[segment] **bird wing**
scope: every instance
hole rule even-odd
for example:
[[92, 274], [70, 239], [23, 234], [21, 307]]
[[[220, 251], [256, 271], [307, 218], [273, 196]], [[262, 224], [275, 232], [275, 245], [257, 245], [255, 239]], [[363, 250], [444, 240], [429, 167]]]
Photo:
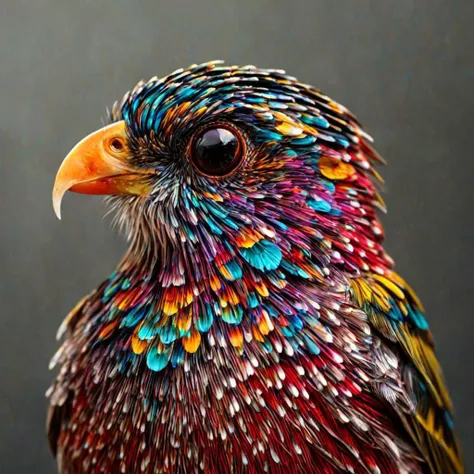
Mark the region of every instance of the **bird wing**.
[[[72, 393], [67, 391], [67, 394], [62, 396], [60, 402], [56, 402], [52, 398], [48, 410], [46, 422], [46, 431], [48, 438], [50, 448], [53, 455], [57, 458], [59, 470], [61, 473], [61, 456], [59, 442], [59, 438], [61, 434], [62, 428], [68, 421], [70, 415], [72, 402]], [[95, 293], [93, 292], [80, 300], [65, 318], [58, 331], [58, 340], [64, 333], [71, 334], [74, 330], [84, 313], [84, 308], [88, 302], [89, 298]], [[55, 386], [50, 389], [53, 394]], [[58, 384], [58, 378], [55, 383]]]
[[405, 427], [427, 463], [432, 474], [462, 474], [464, 470], [459, 445], [453, 430], [452, 413], [452, 405], [443, 378], [440, 366], [435, 356], [433, 340], [423, 313], [423, 308], [415, 293], [399, 275], [390, 270], [383, 276], [373, 273], [351, 280], [351, 297], [361, 309], [365, 311], [373, 328], [387, 343], [397, 348], [401, 356], [401, 383], [413, 403], [412, 408], [394, 406]]

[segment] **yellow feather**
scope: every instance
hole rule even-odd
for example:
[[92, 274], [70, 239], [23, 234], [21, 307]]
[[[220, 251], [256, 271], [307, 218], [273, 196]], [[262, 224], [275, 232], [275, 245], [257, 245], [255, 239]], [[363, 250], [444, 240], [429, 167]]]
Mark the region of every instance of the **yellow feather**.
[[241, 328], [237, 326], [231, 326], [229, 332], [230, 339], [230, 343], [235, 347], [239, 348], [243, 346], [244, 342], [243, 334]]
[[182, 342], [183, 347], [187, 353], [192, 353], [196, 352], [199, 346], [201, 341], [201, 337], [200, 333], [197, 329], [193, 327], [191, 331], [191, 333], [189, 337], [183, 337]]
[[337, 180], [342, 180], [346, 179], [354, 174], [355, 170], [353, 166], [348, 163], [342, 161], [336, 160], [330, 157], [326, 156], [322, 156], [319, 161], [319, 168], [322, 174], [326, 177], [330, 179]]
[[147, 348], [148, 344], [146, 341], [140, 340], [136, 334], [133, 334], [131, 340], [131, 345], [132, 349], [135, 354], [139, 354], [143, 353], [146, 348]]
[[401, 289], [391, 281], [383, 276], [374, 273], [373, 277], [376, 281], [380, 282], [383, 285], [393, 294], [398, 298], [401, 300], [405, 300], [405, 296]]

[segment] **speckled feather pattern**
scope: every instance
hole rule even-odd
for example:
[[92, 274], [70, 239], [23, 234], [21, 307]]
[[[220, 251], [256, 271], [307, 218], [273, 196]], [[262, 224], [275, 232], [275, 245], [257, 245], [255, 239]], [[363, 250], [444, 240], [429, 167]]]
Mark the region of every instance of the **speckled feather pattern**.
[[[383, 251], [383, 230], [374, 210], [385, 208], [375, 183], [381, 179], [373, 165], [382, 161], [355, 117], [341, 105], [282, 71], [223, 65], [215, 62], [176, 71], [167, 77], [140, 83], [112, 108], [111, 121], [126, 120], [134, 165], [156, 171], [150, 178], [152, 191], [148, 197], [109, 197], [109, 202], [129, 240], [129, 249], [114, 273], [71, 311], [59, 331], [64, 340], [51, 364], [61, 367], [49, 394], [51, 402], [49, 433], [61, 473], [339, 473], [463, 473], [451, 417], [451, 406], [433, 350], [433, 344], [420, 301], [404, 280], [393, 270], [393, 260]], [[198, 174], [189, 162], [189, 137], [204, 124], [228, 122], [242, 130], [248, 144], [244, 165], [229, 177], [214, 179]]]

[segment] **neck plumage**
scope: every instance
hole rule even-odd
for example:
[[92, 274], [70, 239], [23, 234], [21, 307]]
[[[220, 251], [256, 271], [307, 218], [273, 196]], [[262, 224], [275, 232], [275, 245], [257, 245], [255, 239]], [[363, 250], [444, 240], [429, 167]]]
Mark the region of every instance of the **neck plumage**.
[[219, 342], [241, 353], [247, 348], [267, 350], [275, 344], [306, 345], [317, 351], [312, 340], [298, 337], [298, 330], [310, 321], [316, 326], [325, 309], [327, 319], [344, 301], [348, 278], [366, 273], [381, 273], [393, 263], [382, 249], [383, 233], [373, 209], [378, 196], [367, 178], [359, 174], [357, 187], [326, 185], [320, 187], [318, 196], [293, 186], [290, 199], [276, 197], [290, 191], [286, 188], [265, 201], [265, 212], [259, 212], [259, 196], [255, 196], [255, 203], [247, 202], [252, 221], [242, 213], [226, 213], [226, 208], [209, 197], [196, 203], [196, 212], [192, 214], [184, 209], [179, 221], [170, 208], [157, 208], [138, 200], [116, 200], [118, 213], [117, 221], [127, 232], [129, 248], [117, 270], [98, 292], [102, 302], [101, 321], [112, 330], [101, 328], [100, 333], [108, 337], [119, 332], [121, 341], [137, 355], [145, 353], [148, 366], [153, 370], [161, 370], [171, 361], [172, 366], [200, 354], [200, 348]]

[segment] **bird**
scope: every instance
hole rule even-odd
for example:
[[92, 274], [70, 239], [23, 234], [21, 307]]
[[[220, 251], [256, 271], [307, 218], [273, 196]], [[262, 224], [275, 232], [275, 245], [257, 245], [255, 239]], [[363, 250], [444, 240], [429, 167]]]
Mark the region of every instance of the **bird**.
[[48, 439], [60, 474], [91, 473], [285, 473], [459, 474], [464, 472], [460, 446], [454, 431], [453, 410], [422, 303], [407, 282], [394, 270], [394, 261], [384, 250], [382, 179], [376, 168], [385, 163], [358, 119], [347, 108], [282, 70], [227, 65], [219, 60], [182, 68], [164, 77], [142, 81], [111, 107], [108, 124], [81, 140], [62, 161], [53, 184], [53, 207], [59, 219], [61, 202], [66, 192], [104, 195], [115, 224], [127, 239], [127, 250], [113, 273], [72, 309], [58, 330], [59, 348], [49, 364], [59, 370], [49, 390]]

